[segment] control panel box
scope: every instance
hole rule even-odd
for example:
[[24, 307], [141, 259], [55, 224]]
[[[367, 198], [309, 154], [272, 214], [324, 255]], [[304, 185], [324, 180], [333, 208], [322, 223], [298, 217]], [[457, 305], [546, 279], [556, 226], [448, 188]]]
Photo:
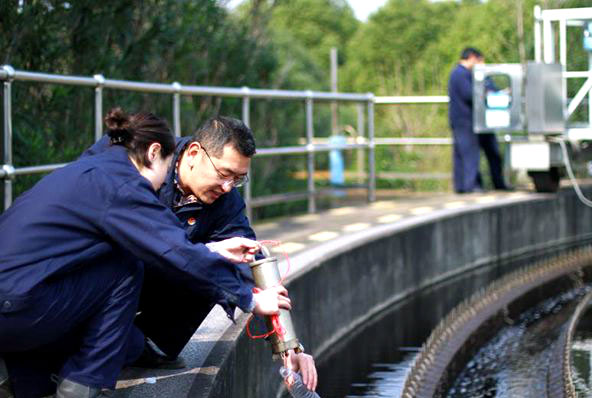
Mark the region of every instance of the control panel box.
[[566, 128], [565, 113], [565, 106], [563, 96], [563, 85], [562, 68], [560, 64], [549, 64], [529, 62], [527, 66], [526, 75], [526, 101], [525, 105], [528, 131], [529, 134], [556, 134], [564, 132]]
[[522, 104], [523, 71], [521, 64], [476, 64], [473, 69], [473, 125], [475, 133], [510, 132], [524, 131], [524, 118]]
[[564, 132], [566, 127], [565, 118], [565, 104], [563, 98], [564, 84], [561, 65], [529, 62], [524, 69], [521, 64], [476, 64], [473, 69], [473, 124], [475, 133], [501, 133], [558, 134]]

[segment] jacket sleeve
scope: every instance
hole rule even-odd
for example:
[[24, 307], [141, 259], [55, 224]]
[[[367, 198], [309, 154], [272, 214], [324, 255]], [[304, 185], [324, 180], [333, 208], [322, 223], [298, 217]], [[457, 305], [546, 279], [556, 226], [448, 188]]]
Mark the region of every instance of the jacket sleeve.
[[469, 73], [463, 74], [458, 75], [456, 81], [456, 88], [459, 95], [462, 101], [467, 104], [472, 105], [473, 97], [473, 93], [472, 80], [471, 76], [469, 71]]
[[192, 289], [222, 305], [231, 318], [235, 305], [246, 311], [250, 309], [252, 298], [250, 286], [244, 282], [236, 265], [216, 253], [212, 253], [204, 244], [195, 244], [189, 241], [182, 226], [172, 212], [160, 202], [148, 182], [143, 179], [135, 179], [120, 186], [112, 196], [112, 200], [106, 206], [102, 222], [106, 233], [116, 244], [126, 249], [142, 260], [159, 266], [173, 277], [189, 285]]

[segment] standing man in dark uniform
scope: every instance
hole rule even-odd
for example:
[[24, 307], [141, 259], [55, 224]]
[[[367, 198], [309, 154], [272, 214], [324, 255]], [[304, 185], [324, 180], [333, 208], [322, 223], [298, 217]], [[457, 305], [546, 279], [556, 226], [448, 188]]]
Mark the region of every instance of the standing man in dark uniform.
[[472, 70], [475, 64], [483, 63], [484, 58], [481, 52], [474, 48], [468, 47], [462, 51], [460, 61], [451, 73], [448, 85], [449, 105], [449, 120], [450, 126], [453, 131], [453, 172], [454, 188], [457, 193], [468, 193], [482, 190], [482, 179], [479, 171], [480, 153], [480, 147], [484, 150], [489, 164], [492, 181], [496, 190], [507, 190], [502, 171], [502, 162], [495, 134], [490, 133], [480, 134], [475, 134], [473, 130], [473, 108], [472, 93], [473, 89]]
[[[160, 201], [172, 210], [184, 226], [190, 242], [214, 246], [220, 241], [233, 237], [243, 237], [255, 240], [255, 234], [244, 214], [245, 204], [237, 189], [247, 181], [251, 158], [256, 152], [255, 142], [251, 129], [239, 120], [230, 117], [218, 116], [209, 120], [191, 136], [178, 138], [171, 168], [158, 192]], [[137, 365], [146, 367], [177, 368], [185, 366], [179, 354], [216, 303], [162, 277], [158, 269], [146, 264], [144, 282], [136, 325], [166, 356], [158, 355], [147, 341], [145, 352]], [[296, 370], [301, 369], [304, 383], [312, 390], [316, 388], [317, 376], [313, 358], [309, 355], [302, 353], [290, 357]], [[106, 139], [102, 139], [84, 154], [89, 155], [103, 151], [107, 144]], [[233, 317], [235, 306], [230, 305], [224, 308], [229, 317]], [[251, 278], [248, 265], [241, 269], [244, 276]]]

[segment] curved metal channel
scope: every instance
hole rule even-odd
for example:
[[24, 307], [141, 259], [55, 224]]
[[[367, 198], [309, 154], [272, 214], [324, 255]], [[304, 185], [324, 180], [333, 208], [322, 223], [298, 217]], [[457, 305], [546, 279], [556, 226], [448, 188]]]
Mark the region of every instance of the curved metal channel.
[[549, 380], [562, 380], [563, 392], [563, 398], [576, 398], [577, 394], [573, 377], [571, 364], [572, 362], [571, 357], [573, 338], [580, 320], [592, 302], [592, 291], [582, 299], [576, 308], [571, 318], [569, 323], [563, 332], [558, 343], [556, 351], [556, 363], [560, 362], [562, 366], [556, 368], [554, 373], [550, 368]]
[[[561, 277], [581, 271], [592, 263], [592, 247], [589, 246], [557, 257], [545, 260], [527, 268], [519, 270], [505, 276], [460, 304], [447, 315], [434, 330], [422, 348], [407, 376], [401, 396], [405, 398], [431, 398], [438, 394], [441, 382], [455, 356], [478, 329], [501, 312], [507, 309], [510, 304], [533, 289]], [[563, 366], [559, 367], [560, 379], [564, 381], [564, 393], [553, 397], [562, 395], [567, 398], [576, 397], [568, 394], [568, 378], [565, 370], [571, 362], [564, 352], [570, 348], [571, 335], [575, 329], [575, 325], [564, 330], [563, 344], [558, 344]], [[559, 378], [549, 374], [549, 381]], [[578, 323], [573, 318], [571, 322]]]

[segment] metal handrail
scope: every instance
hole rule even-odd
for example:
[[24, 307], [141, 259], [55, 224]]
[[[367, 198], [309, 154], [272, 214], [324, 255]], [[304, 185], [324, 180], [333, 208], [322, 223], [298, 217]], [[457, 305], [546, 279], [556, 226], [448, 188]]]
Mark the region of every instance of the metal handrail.
[[[25, 81], [42, 83], [71, 85], [94, 88], [95, 92], [95, 141], [103, 136], [102, 120], [103, 90], [109, 89], [168, 94], [172, 95], [173, 119], [173, 130], [177, 136], [181, 136], [180, 95], [201, 96], [234, 97], [243, 99], [242, 120], [249, 126], [250, 114], [250, 99], [303, 100], [306, 106], [306, 131], [307, 143], [304, 147], [267, 148], [259, 149], [257, 156], [266, 156], [288, 154], [307, 154], [308, 185], [307, 194], [310, 212], [316, 211], [316, 192], [314, 178], [314, 153], [338, 149], [362, 148], [368, 151], [368, 198], [371, 202], [375, 197], [375, 182], [373, 108], [374, 94], [322, 92], [309, 90], [303, 91], [260, 89], [245, 87], [238, 88], [186, 85], [176, 82], [170, 84], [109, 79], [99, 74], [91, 77], [53, 74], [16, 70], [9, 65], [0, 66], [0, 80], [3, 81], [4, 105], [3, 151], [0, 155], [0, 177], [3, 181], [4, 209], [8, 208], [12, 202], [12, 180], [19, 175], [49, 172], [65, 165], [59, 164], [14, 168], [12, 154], [12, 110], [11, 87], [14, 81]], [[358, 103], [358, 128], [364, 130], [364, 117], [366, 120], [367, 138], [366, 142], [343, 146], [313, 145], [314, 132], [313, 119], [314, 101], [341, 101]], [[251, 183], [247, 183], [244, 190], [247, 216], [252, 217], [252, 203]]]
[[[0, 180], [4, 180], [4, 209], [8, 208], [12, 201], [12, 181], [16, 176], [49, 172], [66, 165], [67, 163], [22, 167], [15, 168], [12, 163], [12, 117], [11, 86], [14, 81], [23, 81], [81, 86], [95, 89], [95, 140], [99, 139], [103, 136], [102, 121], [103, 89], [110, 89], [169, 94], [173, 96], [173, 131], [180, 137], [180, 95], [193, 95], [243, 98], [242, 119], [249, 126], [250, 114], [250, 99], [304, 100], [306, 107], [306, 141], [305, 145], [270, 148], [259, 148], [255, 156], [260, 157], [307, 154], [307, 192], [263, 196], [253, 199], [251, 191], [252, 186], [249, 181], [244, 188], [247, 217], [252, 217], [252, 208], [265, 204], [276, 203], [289, 199], [308, 199], [308, 212], [316, 212], [316, 197], [332, 190], [316, 189], [314, 180], [315, 166], [314, 154], [334, 150], [366, 150], [368, 154], [367, 163], [368, 171], [363, 173], [367, 178], [368, 201], [375, 200], [376, 175], [374, 150], [377, 145], [449, 145], [452, 140], [445, 138], [374, 138], [374, 104], [439, 104], [448, 102], [448, 96], [376, 97], [371, 93], [366, 94], [305, 91], [258, 89], [246, 87], [237, 88], [185, 85], [175, 82], [168, 84], [108, 79], [101, 75], [91, 77], [62, 75], [14, 70], [10, 65], [5, 65], [0, 68], [0, 79], [3, 83], [4, 97], [4, 108], [3, 151], [0, 155]], [[339, 101], [354, 102], [358, 104], [358, 136], [354, 143], [336, 144], [315, 143], [313, 120], [314, 101]]]
[[375, 103], [378, 104], [445, 104], [449, 102], [449, 96], [439, 96], [435, 95], [433, 96], [385, 96], [375, 97]]
[[[170, 94], [213, 96], [242, 98], [246, 96], [258, 99], [275, 99], [300, 100], [311, 99], [318, 101], [342, 101], [363, 102], [373, 99], [373, 93], [364, 94], [323, 92], [307, 90], [301, 91], [265, 89], [258, 89], [246, 87], [238, 88], [208, 86], [184, 85], [174, 82], [170, 84], [132, 81], [103, 78], [101, 86], [105, 88], [153, 93]], [[5, 68], [10, 66], [4, 66], [0, 71], [0, 80], [32, 81], [40, 83], [61, 84], [92, 87], [97, 87], [97, 77], [87, 77], [52, 74], [14, 70], [13, 74]]]

